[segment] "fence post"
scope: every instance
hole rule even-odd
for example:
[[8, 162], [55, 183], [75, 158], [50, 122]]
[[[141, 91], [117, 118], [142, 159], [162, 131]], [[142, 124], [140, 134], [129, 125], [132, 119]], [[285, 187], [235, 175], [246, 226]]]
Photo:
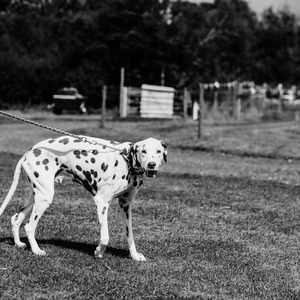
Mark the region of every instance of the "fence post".
[[120, 117], [122, 117], [122, 113], [124, 109], [124, 89], [125, 75], [125, 71], [124, 67], [121, 68], [120, 79], [120, 89], [119, 106], [119, 113]]
[[101, 128], [105, 128], [106, 112], [106, 107], [107, 93], [107, 89], [106, 85], [103, 85], [102, 90], [102, 103], [101, 118], [101, 122], [100, 126]]
[[234, 85], [233, 96], [234, 113], [234, 116], [237, 121], [241, 120], [240, 119], [241, 109], [241, 100], [238, 96], [239, 83], [237, 81]]
[[218, 94], [219, 96], [218, 88], [216, 87], [214, 88], [213, 99], [213, 111], [215, 114], [218, 110]]
[[197, 136], [199, 140], [202, 137], [203, 133], [203, 119], [204, 95], [204, 86], [201, 82], [199, 85], [199, 102], [198, 119], [198, 129]]
[[187, 114], [188, 102], [190, 97], [189, 92], [186, 87], [185, 89], [184, 87], [183, 103], [183, 118], [186, 119], [187, 119]]

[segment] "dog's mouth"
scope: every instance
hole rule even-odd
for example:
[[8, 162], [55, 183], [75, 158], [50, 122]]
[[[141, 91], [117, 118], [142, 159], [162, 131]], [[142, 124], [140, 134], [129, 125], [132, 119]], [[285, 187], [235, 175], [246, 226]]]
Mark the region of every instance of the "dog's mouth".
[[149, 169], [147, 169], [146, 172], [146, 176], [149, 177], [156, 177], [156, 176], [158, 172], [157, 170]]

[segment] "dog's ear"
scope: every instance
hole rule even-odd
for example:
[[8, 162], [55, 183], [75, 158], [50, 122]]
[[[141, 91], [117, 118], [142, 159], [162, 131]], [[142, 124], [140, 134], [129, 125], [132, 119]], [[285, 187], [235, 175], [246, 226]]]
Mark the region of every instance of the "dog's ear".
[[130, 145], [130, 154], [132, 166], [135, 167], [139, 164], [137, 157], [137, 154], [139, 146], [137, 143], [135, 143]]
[[161, 143], [164, 149], [163, 156], [164, 161], [167, 162], [167, 144], [163, 141], [161, 141]]

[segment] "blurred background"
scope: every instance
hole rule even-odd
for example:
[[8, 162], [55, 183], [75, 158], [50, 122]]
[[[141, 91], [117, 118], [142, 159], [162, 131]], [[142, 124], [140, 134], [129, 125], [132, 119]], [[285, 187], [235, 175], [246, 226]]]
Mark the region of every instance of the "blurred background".
[[[174, 114], [184, 115], [183, 100], [185, 88], [190, 95], [187, 101], [187, 114], [192, 115], [194, 103], [199, 97], [199, 82], [208, 84], [205, 90], [205, 101], [208, 107], [220, 108], [221, 112], [225, 112], [225, 118], [233, 114], [234, 106], [228, 110], [224, 108], [235, 99], [233, 89], [240, 100], [241, 112], [249, 108], [256, 108], [258, 117], [265, 115], [279, 118], [287, 106], [289, 111], [295, 109], [300, 79], [300, 34], [299, 25], [300, 5], [299, 1], [257, 0], [174, 1], [166, 0], [26, 0], [0, 0], [0, 109], [53, 108], [54, 95], [63, 93], [83, 97], [90, 113], [101, 108], [102, 86], [107, 85], [107, 108], [119, 114], [121, 69], [124, 70], [122, 86], [140, 88], [142, 84], [163, 85], [175, 88]], [[132, 97], [140, 98], [140, 92], [129, 93], [128, 100], [130, 106]], [[261, 111], [271, 105], [271, 112], [265, 113]], [[214, 96], [214, 90], [218, 90], [218, 95]], [[249, 100], [250, 94], [255, 100]], [[215, 106], [213, 98], [218, 102]], [[298, 118], [293, 113], [292, 118]]]

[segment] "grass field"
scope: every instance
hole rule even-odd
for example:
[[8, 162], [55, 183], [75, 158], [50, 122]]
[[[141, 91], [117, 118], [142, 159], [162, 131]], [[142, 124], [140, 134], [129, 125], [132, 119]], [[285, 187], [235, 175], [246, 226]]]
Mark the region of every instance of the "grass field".
[[[40, 244], [47, 252], [47, 257], [36, 257], [30, 251], [17, 249], [13, 246], [9, 218], [21, 205], [28, 189], [22, 182], [13, 200], [0, 219], [0, 299], [262, 299], [300, 299], [300, 207], [299, 192], [300, 132], [298, 123], [283, 123], [212, 125], [206, 126], [204, 139], [196, 141], [196, 124], [191, 122], [184, 123], [180, 121], [142, 122], [109, 122], [106, 129], [99, 129], [97, 120], [49, 118], [45, 116], [42, 121], [77, 133], [98, 136], [122, 141], [139, 139], [151, 136], [165, 139], [169, 145], [169, 161], [157, 178], [147, 180], [133, 208], [134, 230], [137, 247], [148, 259], [146, 263], [133, 262], [129, 257], [117, 203], [112, 203], [109, 214], [110, 246], [103, 260], [95, 260], [92, 255], [98, 239], [97, 218], [93, 201], [86, 191], [66, 178], [65, 184], [57, 186], [54, 203], [46, 212], [39, 224], [37, 237]], [[4, 198], [11, 182], [14, 166], [21, 154], [33, 144], [53, 135], [45, 130], [14, 122], [8, 122], [0, 118], [0, 199]]]

